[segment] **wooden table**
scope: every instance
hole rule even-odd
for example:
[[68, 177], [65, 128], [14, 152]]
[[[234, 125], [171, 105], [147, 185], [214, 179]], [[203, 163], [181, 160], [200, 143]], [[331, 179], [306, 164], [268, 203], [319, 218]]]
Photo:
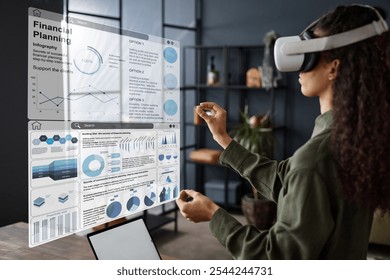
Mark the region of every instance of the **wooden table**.
[[[7, 260], [65, 260], [69, 259], [76, 260], [95, 260], [95, 257], [86, 237], [75, 235], [71, 235], [31, 248], [28, 245], [28, 224], [23, 222], [19, 222], [17, 223], [6, 226], [0, 228], [0, 259]], [[174, 258], [170, 256], [162, 255], [161, 256], [163, 260], [173, 260]]]
[[64, 260], [68, 259], [81, 260], [88, 260], [95, 259], [94, 255], [86, 237], [84, 237], [77, 235], [72, 235], [55, 240], [38, 246], [33, 248], [29, 248], [28, 243], [28, 224], [23, 222], [20, 222], [6, 226], [0, 228], [0, 259], [23, 260]]

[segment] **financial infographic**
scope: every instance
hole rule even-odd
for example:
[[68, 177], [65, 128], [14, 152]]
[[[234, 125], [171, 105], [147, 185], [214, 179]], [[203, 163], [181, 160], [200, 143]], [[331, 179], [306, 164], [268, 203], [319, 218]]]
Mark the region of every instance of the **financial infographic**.
[[180, 73], [179, 42], [102, 25], [74, 18], [64, 19], [62, 15], [36, 9], [30, 8], [29, 24], [28, 109], [28, 119], [65, 120], [85, 121], [98, 119], [102, 121], [162, 122], [179, 122], [179, 89]]
[[171, 40], [101, 25], [34, 8], [29, 8], [28, 82], [29, 178], [29, 245], [33, 247], [62, 237], [77, 232], [175, 200], [178, 196], [180, 183], [180, 114], [179, 110], [180, 52], [179, 42]]

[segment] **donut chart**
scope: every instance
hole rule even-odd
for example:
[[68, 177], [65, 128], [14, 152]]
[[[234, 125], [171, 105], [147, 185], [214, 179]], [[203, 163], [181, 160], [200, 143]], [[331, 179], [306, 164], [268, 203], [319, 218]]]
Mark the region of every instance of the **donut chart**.
[[78, 52], [74, 59], [74, 64], [78, 71], [79, 70], [82, 74], [92, 75], [97, 72], [98, 72], [100, 68], [103, 61], [102, 57], [98, 51], [92, 47], [88, 46], [84, 49]]
[[106, 211], [106, 215], [110, 218], [114, 218], [118, 216], [121, 213], [122, 207], [121, 203], [117, 201], [113, 201], [115, 202], [110, 203], [107, 208]]
[[85, 174], [89, 177], [94, 177], [99, 176], [102, 172], [104, 168], [105, 164], [104, 165], [104, 160], [101, 156], [97, 155], [89, 155], [84, 161], [82, 165], [82, 169], [84, 173]]

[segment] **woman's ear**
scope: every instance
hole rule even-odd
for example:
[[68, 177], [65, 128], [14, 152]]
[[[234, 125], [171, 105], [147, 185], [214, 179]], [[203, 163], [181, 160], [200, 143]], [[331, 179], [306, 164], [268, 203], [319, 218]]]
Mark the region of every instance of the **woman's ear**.
[[336, 79], [338, 72], [338, 68], [340, 64], [341, 63], [339, 59], [334, 59], [334, 60], [330, 62], [329, 67], [330, 67], [329, 76], [328, 75], [329, 80], [333, 80]]

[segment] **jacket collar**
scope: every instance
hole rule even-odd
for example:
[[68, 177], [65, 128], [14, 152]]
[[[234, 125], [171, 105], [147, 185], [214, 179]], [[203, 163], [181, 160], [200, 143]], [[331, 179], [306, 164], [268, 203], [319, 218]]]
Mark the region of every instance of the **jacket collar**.
[[331, 110], [328, 111], [318, 116], [315, 121], [315, 125], [311, 138], [312, 138], [326, 131], [327, 130], [331, 129], [333, 122], [333, 111]]

